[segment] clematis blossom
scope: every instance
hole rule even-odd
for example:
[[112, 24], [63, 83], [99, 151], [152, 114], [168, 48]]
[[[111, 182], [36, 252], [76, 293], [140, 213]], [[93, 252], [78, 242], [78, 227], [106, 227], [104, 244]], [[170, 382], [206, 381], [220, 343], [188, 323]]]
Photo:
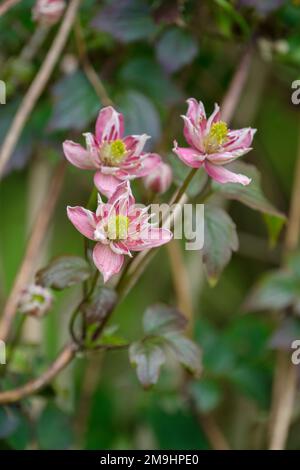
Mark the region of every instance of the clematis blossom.
[[210, 177], [220, 183], [239, 183], [243, 185], [247, 185], [252, 181], [247, 176], [235, 173], [223, 167], [250, 151], [252, 142], [256, 129], [249, 128], [245, 128], [237, 130], [232, 130], [228, 128], [226, 123], [221, 120], [221, 115], [219, 106], [216, 103], [214, 111], [208, 119], [202, 102], [197, 102], [194, 98], [190, 98], [188, 101], [188, 107], [187, 114], [183, 116], [184, 124], [184, 135], [189, 147], [179, 147], [176, 141], [174, 141], [174, 151], [181, 160], [187, 165], [194, 168], [198, 168], [203, 167]]
[[65, 0], [37, 0], [33, 9], [33, 19], [38, 22], [46, 26], [51, 26], [57, 23], [60, 19], [65, 9], [66, 5]]
[[132, 194], [129, 182], [125, 181], [119, 185], [114, 193], [109, 199], [107, 203], [103, 203], [100, 196], [99, 197], [96, 213], [90, 211], [81, 207], [68, 207], [67, 212], [69, 219], [81, 234], [90, 239], [97, 242], [93, 250], [93, 260], [97, 268], [102, 273], [105, 283], [109, 280], [111, 276], [117, 273], [121, 270], [124, 260], [125, 255], [132, 256], [132, 252], [136, 252], [162, 245], [170, 241], [172, 237], [172, 233], [166, 229], [156, 227], [149, 222], [151, 215], [149, 215], [147, 207], [138, 207]]
[[140, 135], [132, 135], [124, 137], [124, 122], [123, 115], [118, 112], [113, 107], [109, 106], [102, 109], [99, 114], [96, 123], [95, 135], [88, 133], [84, 134], [86, 139], [86, 149], [80, 145], [68, 140], [64, 142], [63, 147], [64, 153], [67, 159], [74, 165], [79, 168], [84, 169], [96, 170], [94, 178], [94, 183], [99, 191], [108, 197], [112, 196], [118, 185], [123, 181], [146, 176], [162, 161], [158, 154], [146, 153], [143, 151], [145, 143], [150, 138], [146, 134]]

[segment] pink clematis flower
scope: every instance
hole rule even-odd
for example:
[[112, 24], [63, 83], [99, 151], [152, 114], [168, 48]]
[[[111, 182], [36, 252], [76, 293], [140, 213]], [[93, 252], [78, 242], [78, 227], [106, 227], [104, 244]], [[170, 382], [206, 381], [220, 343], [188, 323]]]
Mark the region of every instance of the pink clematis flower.
[[189, 147], [187, 148], [178, 147], [177, 143], [175, 140], [173, 150], [184, 163], [189, 166], [195, 168], [203, 167], [210, 177], [220, 183], [239, 183], [243, 185], [247, 185], [252, 181], [247, 176], [235, 173], [223, 167], [224, 166], [250, 151], [252, 142], [256, 129], [246, 128], [235, 130], [228, 129], [227, 124], [221, 120], [220, 108], [215, 104], [215, 109], [211, 116], [207, 119], [203, 103], [191, 98], [188, 101], [188, 110], [186, 116], [182, 116], [184, 120], [184, 135]]
[[94, 183], [99, 191], [108, 197], [112, 196], [117, 187], [122, 181], [147, 176], [161, 161], [160, 155], [143, 152], [144, 146], [149, 137], [145, 134], [141, 135], [134, 135], [123, 137], [124, 133], [124, 124], [123, 115], [118, 112], [113, 107], [109, 106], [102, 109], [99, 114], [97, 119], [95, 136], [89, 133], [85, 134], [87, 150], [80, 145], [71, 141], [65, 141], [63, 147], [66, 158], [74, 165], [82, 169], [86, 169], [97, 170], [94, 179]]
[[103, 203], [99, 195], [99, 205], [95, 213], [81, 207], [67, 207], [67, 213], [69, 218], [77, 230], [89, 239], [97, 242], [93, 251], [93, 260], [96, 266], [103, 276], [105, 283], [113, 275], [119, 272], [124, 262], [124, 255], [132, 256], [131, 251], [140, 251], [165, 244], [171, 240], [172, 234], [169, 230], [156, 227], [148, 222], [151, 217], [148, 213], [148, 207], [137, 207], [131, 191], [129, 182], [125, 181], [118, 186], [115, 192], [110, 198], [107, 203]]
[[33, 19], [38, 22], [42, 24], [47, 26], [51, 26], [57, 23], [60, 19], [66, 6], [65, 0], [37, 0], [35, 5], [33, 9]]

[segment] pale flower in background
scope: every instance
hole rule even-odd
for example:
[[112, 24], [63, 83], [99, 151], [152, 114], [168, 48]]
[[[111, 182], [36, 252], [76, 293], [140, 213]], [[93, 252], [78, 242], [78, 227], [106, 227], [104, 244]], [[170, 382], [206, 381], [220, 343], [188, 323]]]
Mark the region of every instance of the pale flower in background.
[[46, 26], [51, 26], [58, 22], [61, 18], [64, 10], [66, 6], [65, 0], [37, 0], [35, 5], [32, 11], [34, 20]]
[[51, 291], [47, 288], [41, 286], [39, 285], [33, 284], [26, 287], [23, 291], [20, 298], [18, 308], [21, 313], [26, 314], [31, 316], [40, 317], [44, 316], [50, 309], [52, 305], [53, 301], [53, 297]]

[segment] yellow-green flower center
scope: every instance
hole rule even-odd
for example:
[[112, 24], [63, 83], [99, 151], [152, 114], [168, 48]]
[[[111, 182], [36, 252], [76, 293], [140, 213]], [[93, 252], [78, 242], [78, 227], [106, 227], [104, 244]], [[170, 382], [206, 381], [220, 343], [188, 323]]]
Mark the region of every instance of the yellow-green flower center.
[[124, 143], [121, 139], [118, 139], [110, 143], [104, 143], [100, 151], [100, 155], [105, 164], [109, 166], [116, 166], [122, 161], [126, 154], [126, 147]]
[[116, 215], [118, 216], [113, 216], [109, 218], [106, 230], [108, 238], [111, 240], [123, 240], [127, 238], [129, 223], [129, 219], [127, 216], [121, 215]]
[[34, 301], [40, 304], [43, 304], [45, 302], [45, 298], [41, 295], [37, 294], [33, 294], [32, 297], [32, 301]]
[[228, 129], [227, 125], [224, 121], [220, 121], [213, 124], [212, 124], [208, 137], [208, 143], [214, 146], [217, 145], [219, 146], [225, 143], [227, 139]]

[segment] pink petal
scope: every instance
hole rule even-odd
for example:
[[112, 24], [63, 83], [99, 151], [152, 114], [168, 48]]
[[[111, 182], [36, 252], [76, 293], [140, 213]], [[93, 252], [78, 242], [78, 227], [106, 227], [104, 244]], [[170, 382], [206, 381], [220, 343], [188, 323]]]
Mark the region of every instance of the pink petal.
[[95, 163], [89, 151], [85, 149], [79, 144], [73, 142], [68, 140], [63, 143], [63, 149], [65, 156], [70, 163], [79, 168], [84, 169], [95, 169], [96, 167]]
[[242, 149], [237, 149], [233, 151], [227, 151], [211, 154], [207, 154], [207, 160], [212, 163], [216, 165], [222, 165], [227, 164], [244, 155], [253, 149], [249, 148], [240, 148]]
[[96, 123], [96, 137], [98, 142], [100, 143], [104, 141], [111, 141], [116, 140], [122, 138], [124, 131], [124, 119], [122, 114], [117, 112], [111, 105], [102, 109], [99, 113]]
[[206, 161], [204, 165], [207, 172], [211, 178], [222, 184], [229, 183], [239, 183], [243, 185], [248, 185], [251, 181], [251, 179], [246, 176], [241, 174], [237, 174], [226, 169], [222, 166], [217, 166], [210, 163]]
[[96, 225], [96, 218], [94, 213], [84, 208], [77, 206], [73, 207], [67, 206], [67, 214], [69, 219], [79, 232], [89, 239], [94, 240], [94, 233]]
[[189, 98], [187, 101], [188, 105], [188, 110], [186, 116], [190, 119], [192, 123], [196, 126], [198, 125], [199, 121], [206, 119], [206, 116], [204, 106], [202, 102], [201, 101], [197, 102], [197, 100], [193, 98]]
[[220, 108], [218, 104], [215, 104], [215, 107], [213, 112], [207, 121], [206, 132], [207, 133], [209, 133], [210, 130], [212, 125], [213, 124], [220, 121], [221, 119]]
[[108, 204], [114, 207], [118, 214], [122, 214], [126, 215], [131, 207], [135, 204], [135, 200], [132, 193], [129, 181], [124, 181], [119, 184], [113, 194], [109, 199]]
[[206, 125], [206, 121], [199, 122], [197, 125], [194, 125], [191, 120], [187, 117], [185, 116], [181, 116], [184, 120], [184, 130], [183, 130], [185, 138], [188, 144], [192, 147], [196, 149], [200, 152], [204, 151], [203, 139], [203, 135]]
[[126, 148], [130, 153], [131, 154], [135, 156], [139, 156], [143, 150], [146, 142], [146, 141], [151, 137], [146, 134], [141, 134], [143, 135], [134, 135], [128, 136], [123, 139], [123, 141], [126, 146]]
[[[153, 171], [161, 162], [161, 157], [157, 154], [152, 153], [154, 154], [149, 154], [141, 159], [141, 167], [136, 171], [135, 175], [138, 177], [143, 177], [147, 175]], [[128, 171], [129, 173], [130, 175], [130, 171]]]
[[137, 240], [130, 240], [126, 241], [126, 244], [130, 250], [135, 251], [142, 251], [146, 249], [160, 246], [167, 243], [172, 239], [173, 235], [168, 229], [153, 227], [149, 226], [148, 228], [143, 230], [141, 234], [141, 238]]
[[108, 198], [110, 198], [113, 194], [120, 183], [121, 181], [114, 176], [108, 174], [104, 174], [100, 171], [99, 171], [95, 173], [94, 178], [94, 183], [98, 190]]
[[93, 253], [93, 259], [94, 263], [98, 270], [102, 273], [105, 284], [111, 277], [111, 276], [118, 273], [122, 267], [124, 260], [124, 255], [115, 253], [111, 249], [109, 245], [104, 245], [100, 243], [97, 243], [94, 248]]
[[226, 151], [232, 151], [237, 150], [243, 148], [250, 148], [251, 146], [256, 129], [249, 128], [245, 128], [243, 129], [229, 131], [228, 136], [229, 139], [225, 146]]
[[195, 150], [191, 148], [184, 148], [178, 147], [177, 143], [178, 142], [174, 141], [174, 146], [173, 150], [180, 159], [187, 165], [194, 168], [199, 168], [202, 164], [205, 159], [205, 155], [199, 153]]

